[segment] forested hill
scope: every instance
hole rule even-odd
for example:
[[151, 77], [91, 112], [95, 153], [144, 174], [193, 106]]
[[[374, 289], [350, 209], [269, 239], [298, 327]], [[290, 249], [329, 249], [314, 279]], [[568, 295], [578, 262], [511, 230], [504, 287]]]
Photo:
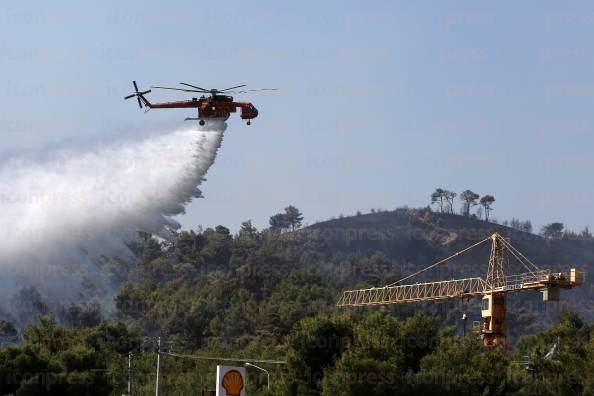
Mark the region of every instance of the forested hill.
[[[366, 254], [380, 252], [394, 260], [404, 260], [420, 265], [427, 264], [461, 250], [478, 241], [496, 232], [509, 239], [513, 245], [526, 255], [536, 264], [544, 268], [566, 268], [573, 265], [587, 270], [594, 268], [594, 240], [575, 237], [546, 238], [509, 227], [473, 218], [454, 214], [438, 213], [423, 209], [396, 209], [398, 210], [364, 214], [325, 221], [312, 225], [301, 231], [313, 239], [323, 240], [330, 250], [347, 254], [357, 252]], [[486, 267], [489, 251], [487, 244], [487, 248], [477, 249], [478, 255], [468, 256], [474, 259], [485, 258], [476, 262], [476, 266], [480, 268], [482, 262]]]
[[[427, 266], [495, 232], [511, 238], [513, 244], [540, 267], [567, 270], [572, 264], [591, 272], [594, 262], [593, 241], [561, 234], [546, 238], [469, 217], [431, 212], [427, 209], [406, 209], [341, 218], [299, 229], [301, 214], [291, 206], [284, 213], [271, 217], [271, 228], [257, 230], [248, 220], [234, 236], [225, 226], [179, 232], [174, 241], [164, 241], [147, 234], [129, 246], [137, 258], [130, 262], [108, 257], [98, 261], [98, 274], [111, 281], [116, 294], [102, 293], [94, 278], [84, 280], [86, 302], [75, 304], [48, 302], [42, 292], [26, 287], [14, 299], [14, 307], [29, 307], [23, 316], [0, 312], [0, 342], [4, 345], [18, 343], [0, 351], [0, 375], [5, 376], [21, 372], [51, 375], [51, 393], [45, 385], [20, 380], [0, 384], [0, 394], [73, 394], [69, 378], [79, 378], [76, 394], [95, 395], [124, 393], [128, 351], [135, 352], [135, 394], [154, 394], [154, 352], [149, 341], [158, 335], [179, 354], [211, 356], [230, 356], [257, 359], [287, 360], [287, 366], [271, 366], [273, 382], [269, 392], [263, 379], [250, 381], [248, 394], [266, 395], [455, 394], [503, 394], [507, 391], [540, 389], [544, 381], [536, 380], [514, 361], [528, 355], [538, 359], [560, 340], [562, 366], [545, 366], [548, 388], [554, 373], [564, 370], [553, 386], [567, 387], [566, 376], [577, 373], [569, 391], [594, 388], [591, 376], [583, 375], [594, 362], [594, 328], [566, 309], [575, 311], [583, 318], [592, 320], [593, 291], [590, 283], [562, 293], [562, 305], [544, 305], [538, 292], [511, 295], [508, 310], [508, 331], [516, 356], [510, 357], [503, 352], [484, 354], [476, 334], [468, 331], [462, 339], [461, 312], [468, 313], [469, 323], [481, 319], [478, 299], [406, 304], [364, 309], [337, 309], [336, 300], [341, 290], [363, 286], [382, 286]], [[213, 379], [204, 375], [214, 372], [217, 361], [197, 361], [166, 356], [164, 367], [164, 394], [192, 394], [212, 387]], [[424, 274], [425, 279], [450, 279], [470, 275], [485, 276], [489, 251], [488, 244]], [[505, 374], [508, 368], [528, 383], [508, 383]], [[379, 382], [365, 379], [369, 373], [386, 379]], [[430, 378], [447, 378], [446, 385]], [[576, 362], [573, 356], [590, 356]], [[362, 378], [363, 383], [348, 381], [353, 378]], [[509, 272], [522, 272], [516, 265]], [[492, 379], [495, 364], [500, 366]], [[463, 377], [474, 372], [478, 377]]]
[[[233, 304], [249, 304], [262, 315], [289, 315], [267, 329], [278, 338], [286, 335], [294, 322], [309, 314], [317, 305], [320, 309], [333, 310], [337, 295], [344, 289], [385, 285], [428, 266], [496, 232], [510, 239], [511, 243], [541, 268], [564, 272], [575, 266], [591, 274], [594, 269], [594, 243], [593, 239], [564, 234], [546, 238], [532, 233], [466, 216], [434, 212], [426, 208], [416, 209], [405, 208], [340, 218], [322, 222], [300, 229], [285, 222], [283, 216], [300, 218], [297, 208], [289, 207], [287, 213], [271, 216], [271, 228], [258, 230], [248, 221], [243, 223], [238, 233], [234, 235], [224, 226], [179, 232], [174, 241], [162, 241], [148, 235], [129, 245], [137, 258], [132, 263], [115, 258], [103, 258], [98, 261], [99, 273], [113, 285], [110, 290], [99, 287], [101, 280], [88, 278], [83, 285], [87, 302], [71, 305], [44, 301], [45, 295], [27, 287], [14, 298], [14, 306], [37, 307], [14, 315], [0, 311], [0, 318], [18, 327], [44, 313], [51, 312], [63, 323], [73, 325], [98, 321], [101, 312], [108, 312], [115, 318], [137, 322], [148, 332], [156, 334], [174, 325], [184, 327], [175, 314], [162, 310], [160, 304], [190, 304], [200, 318], [192, 330], [196, 343], [200, 345], [202, 337], [216, 334], [220, 326], [229, 327], [230, 339], [243, 334], [244, 330], [225, 325], [236, 312]], [[489, 242], [414, 278], [410, 282], [453, 279], [471, 276], [485, 277], [489, 253]], [[594, 320], [594, 289], [587, 279], [583, 286], [562, 293], [562, 305], [576, 311], [587, 319]], [[266, 321], [250, 315], [244, 325], [254, 331], [258, 330]], [[538, 302], [541, 296], [535, 292], [512, 297], [524, 301]], [[511, 259], [508, 274], [526, 272], [524, 268]], [[195, 304], [202, 292], [206, 301], [202, 304]], [[395, 311], [408, 313], [407, 307], [397, 307]], [[276, 312], [281, 304], [287, 304], [282, 313]], [[187, 288], [192, 292], [176, 296]]]

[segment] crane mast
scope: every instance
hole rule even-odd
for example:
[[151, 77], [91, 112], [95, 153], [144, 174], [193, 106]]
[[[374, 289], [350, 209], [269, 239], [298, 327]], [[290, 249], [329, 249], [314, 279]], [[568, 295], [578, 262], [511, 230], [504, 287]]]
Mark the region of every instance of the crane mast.
[[[482, 321], [478, 329], [485, 347], [507, 346], [506, 305], [508, 293], [535, 290], [543, 291], [543, 301], [559, 301], [559, 289], [570, 289], [583, 283], [584, 273], [572, 267], [568, 273], [554, 273], [546, 269], [541, 269], [534, 264], [497, 232], [488, 237], [440, 261], [384, 287], [375, 287], [364, 289], [342, 291], [337, 303], [337, 307], [355, 307], [441, 300], [456, 298], [470, 298], [482, 295], [481, 308]], [[491, 250], [485, 278], [476, 277], [409, 284], [399, 284], [402, 282], [452, 259], [482, 244], [491, 241]], [[509, 256], [513, 257], [529, 271], [508, 276]]]
[[504, 291], [495, 291], [505, 287], [507, 278], [506, 276], [508, 264], [505, 252], [505, 246], [501, 241], [497, 233], [491, 236], [492, 243], [486, 278], [486, 282], [489, 287], [482, 300], [481, 315], [483, 320], [481, 330], [482, 337], [484, 345], [490, 347], [501, 345], [507, 348], [506, 339], [506, 313], [507, 293]]

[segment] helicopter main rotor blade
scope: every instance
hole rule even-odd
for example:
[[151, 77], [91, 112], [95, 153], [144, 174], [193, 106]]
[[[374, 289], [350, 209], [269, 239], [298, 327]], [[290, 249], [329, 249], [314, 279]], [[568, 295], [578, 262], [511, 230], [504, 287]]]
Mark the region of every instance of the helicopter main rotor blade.
[[132, 95], [129, 95], [123, 98], [126, 100], [129, 99], [137, 95], [135, 94], [130, 94]]
[[239, 85], [237, 86], [236, 86], [228, 88], [218, 91], [219, 92], [224, 92], [232, 89], [244, 87], [247, 85]]
[[211, 91], [200, 87], [185, 83], [184, 84], [183, 82], [179, 84], [184, 85], [194, 88], [207, 92], [207, 93]]
[[135, 89], [136, 92], [138, 92], [138, 89], [136, 81], [133, 81], [133, 85]]
[[243, 92], [250, 92], [267, 91], [278, 91], [278, 88], [261, 88], [259, 89], [247, 89], [244, 91], [240, 91]]
[[264, 88], [260, 89], [254, 89], [237, 91], [235, 92], [241, 94], [244, 93], [251, 92], [268, 91], [276, 91], [279, 89], [275, 88]]
[[188, 92], [194, 92], [205, 93], [209, 93], [208, 91], [192, 90], [185, 89], [179, 88], [166, 87], [158, 86], [151, 86], [151, 88], [165, 89], [170, 90], [174, 90]]
[[142, 109], [142, 104], [140, 99], [137, 95], [137, 100], [140, 108]]

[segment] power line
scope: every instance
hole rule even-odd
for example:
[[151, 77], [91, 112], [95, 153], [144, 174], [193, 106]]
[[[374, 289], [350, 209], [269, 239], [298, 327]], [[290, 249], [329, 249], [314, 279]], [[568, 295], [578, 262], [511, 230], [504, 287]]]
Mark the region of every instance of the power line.
[[190, 355], [186, 355], [170, 352], [163, 352], [166, 354], [174, 357], [194, 359], [197, 360], [203, 360], [222, 361], [249, 362], [259, 363], [278, 364], [287, 364], [287, 361], [273, 360], [254, 359], [238, 358], [230, 358], [220, 357], [204, 356]]

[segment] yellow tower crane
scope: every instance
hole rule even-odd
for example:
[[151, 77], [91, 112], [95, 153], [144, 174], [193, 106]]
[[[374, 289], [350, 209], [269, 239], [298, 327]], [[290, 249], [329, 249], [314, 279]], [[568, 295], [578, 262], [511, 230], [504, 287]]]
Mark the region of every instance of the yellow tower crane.
[[[551, 270], [541, 269], [535, 265], [498, 233], [494, 233], [486, 238], [460, 251], [425, 268], [383, 287], [343, 291], [337, 304], [338, 307], [355, 307], [404, 303], [409, 302], [440, 300], [455, 298], [469, 298], [482, 295], [482, 323], [478, 325], [484, 347], [494, 347], [500, 345], [507, 349], [506, 302], [508, 293], [535, 290], [543, 291], [543, 301], [559, 301], [559, 289], [569, 289], [584, 282], [584, 273], [572, 267], [569, 273], [552, 273]], [[468, 251], [491, 240], [491, 249], [486, 278], [479, 277], [409, 284], [402, 284], [402, 282], [455, 258]], [[511, 255], [526, 268], [527, 272], [507, 276], [508, 259]]]

